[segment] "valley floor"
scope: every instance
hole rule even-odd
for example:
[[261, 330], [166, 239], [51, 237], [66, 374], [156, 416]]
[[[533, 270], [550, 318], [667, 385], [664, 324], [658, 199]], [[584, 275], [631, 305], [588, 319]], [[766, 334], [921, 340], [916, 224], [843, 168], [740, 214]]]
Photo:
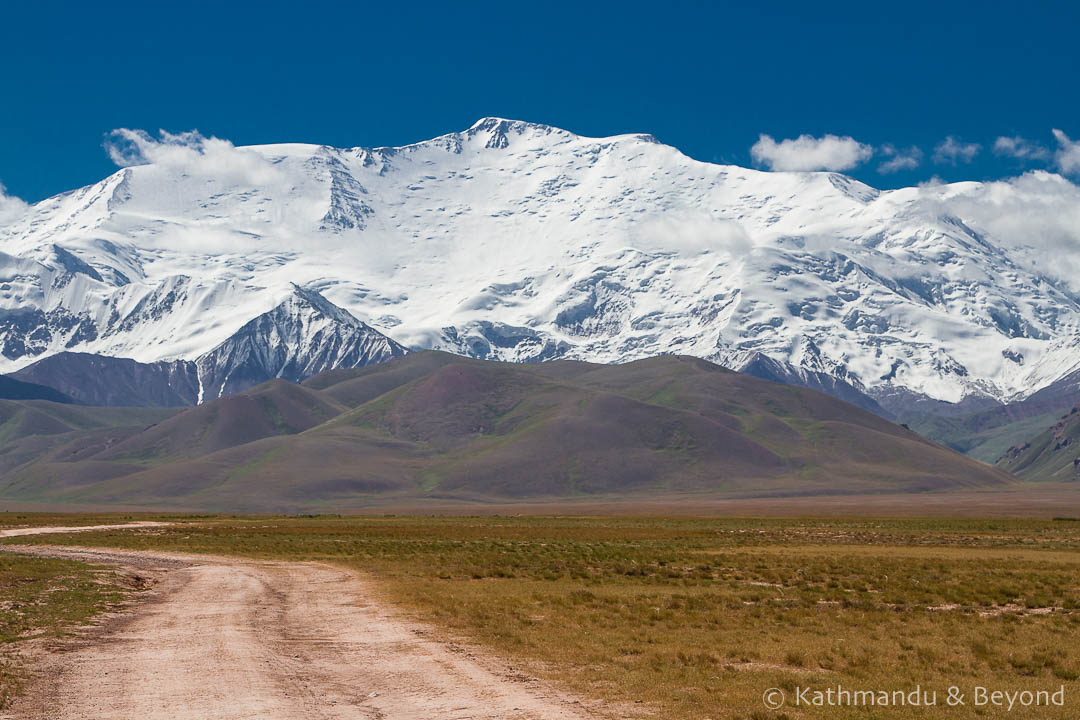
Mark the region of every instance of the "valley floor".
[[[1080, 482], [1042, 483], [1017, 483], [1005, 489], [980, 489], [933, 492], [859, 493], [775, 496], [726, 496], [718, 494], [654, 493], [647, 496], [594, 496], [573, 499], [482, 502], [463, 500], [386, 497], [357, 506], [341, 503], [297, 507], [293, 513], [337, 514], [359, 518], [376, 514], [458, 516], [530, 515], [534, 516], [647, 515], [671, 517], [708, 516], [729, 518], [748, 517], [825, 517], [1018, 518], [1080, 517]], [[87, 503], [36, 502], [1, 498], [0, 524], [14, 522], [53, 525], [73, 522], [73, 518], [85, 518], [86, 522], [113, 522], [139, 516], [204, 514], [209, 508], [151, 505], [122, 506]]]

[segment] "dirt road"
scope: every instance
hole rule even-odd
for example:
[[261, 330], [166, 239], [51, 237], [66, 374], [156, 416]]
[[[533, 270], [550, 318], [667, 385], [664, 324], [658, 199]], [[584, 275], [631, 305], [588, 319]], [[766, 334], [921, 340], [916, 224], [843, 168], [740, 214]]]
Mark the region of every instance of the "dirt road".
[[33, 535], [63, 533], [83, 532], [118, 529], [132, 529], [158, 527], [167, 525], [170, 523], [151, 521], [141, 521], [121, 524], [77, 526], [63, 527], [52, 526], [48, 527], [35, 527], [13, 528], [0, 530], [0, 538]]
[[120, 565], [156, 579], [148, 597], [94, 631], [35, 659], [37, 678], [29, 691], [5, 717], [58, 720], [143, 720], [160, 718], [202, 720], [266, 720], [351, 719], [422, 720], [508, 719], [579, 720], [594, 716], [584, 705], [512, 670], [503, 663], [427, 637], [427, 630], [374, 601], [363, 579], [348, 571], [322, 564], [254, 562], [224, 558], [114, 550], [31, 546], [22, 551]]

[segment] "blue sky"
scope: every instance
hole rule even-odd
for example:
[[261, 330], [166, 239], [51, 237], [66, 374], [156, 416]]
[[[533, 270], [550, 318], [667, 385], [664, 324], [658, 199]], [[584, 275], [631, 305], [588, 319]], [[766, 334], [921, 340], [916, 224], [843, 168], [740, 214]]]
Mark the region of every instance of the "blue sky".
[[[847, 172], [877, 187], [894, 187], [929, 180], [988, 179], [1015, 175], [1031, 167], [1055, 168], [1062, 145], [1052, 131], [1079, 139], [1080, 3], [703, 3], [473, 2], [464, 3], [288, 4], [110, 3], [7, 4], [0, 27], [0, 180], [10, 194], [31, 201], [98, 180], [116, 169], [101, 146], [112, 128], [202, 132], [242, 144], [294, 141], [346, 146], [399, 145], [466, 128], [481, 116], [495, 115], [551, 124], [590, 136], [644, 131], [700, 160], [766, 167], [855, 164]], [[999, 136], [1035, 142], [1025, 160], [1022, 145], [993, 148]], [[912, 156], [899, 171], [881, 173], [884, 162]], [[951, 137], [944, 156], [934, 150]], [[808, 134], [801, 144], [782, 143]]]

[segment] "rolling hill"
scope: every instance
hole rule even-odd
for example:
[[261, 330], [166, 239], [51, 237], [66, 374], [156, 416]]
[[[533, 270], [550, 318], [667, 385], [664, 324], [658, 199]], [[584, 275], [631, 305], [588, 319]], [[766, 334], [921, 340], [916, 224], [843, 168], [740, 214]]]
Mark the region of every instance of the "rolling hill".
[[73, 482], [90, 482], [126, 471], [126, 466], [97, 462], [96, 457], [115, 445], [150, 428], [177, 411], [165, 409], [86, 407], [43, 400], [0, 400], [0, 477], [6, 482], [14, 478], [20, 469], [28, 465], [43, 466], [54, 462], [65, 468], [79, 468], [70, 475]]
[[[113, 416], [130, 420], [123, 429], [46, 424], [57, 406], [37, 401], [41, 433], [14, 432], [1, 453], [23, 461], [3, 474], [0, 497], [22, 500], [160, 505], [237, 511], [352, 508], [392, 502], [501, 501], [528, 499], [635, 498], [684, 495], [751, 496], [928, 491], [1015, 483], [1010, 475], [960, 455], [864, 410], [814, 390], [768, 382], [686, 356], [662, 356], [611, 367], [570, 360], [528, 365], [470, 359], [432, 351], [409, 354], [383, 364], [316, 375], [299, 385], [278, 380], [179, 412], [106, 408]], [[41, 442], [47, 432], [64, 442]], [[146, 424], [150, 411], [163, 415]]]

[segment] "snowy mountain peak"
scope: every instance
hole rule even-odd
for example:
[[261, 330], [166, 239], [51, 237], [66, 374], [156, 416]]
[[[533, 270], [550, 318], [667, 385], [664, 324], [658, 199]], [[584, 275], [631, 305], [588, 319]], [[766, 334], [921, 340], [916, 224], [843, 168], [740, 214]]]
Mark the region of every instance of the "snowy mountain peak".
[[474, 136], [485, 132], [494, 135], [501, 135], [512, 134], [521, 135], [526, 133], [547, 134], [557, 134], [569, 137], [574, 135], [570, 132], [547, 125], [498, 117], [485, 117], [478, 120], [464, 132], [466, 136]]
[[481, 139], [483, 149], [508, 149], [514, 139], [525, 138], [531, 141], [564, 142], [578, 140], [592, 141], [604, 144], [629, 141], [659, 144], [654, 136], [647, 134], [629, 134], [600, 139], [584, 138], [569, 131], [548, 125], [496, 117], [483, 117], [462, 133], [454, 135], [462, 135], [468, 139]]
[[249, 321], [232, 336], [196, 360], [200, 390], [199, 402], [237, 392], [270, 378], [281, 378], [296, 381], [330, 369], [358, 367], [391, 359], [407, 353], [405, 348], [331, 303], [316, 291], [293, 285], [293, 292], [273, 309]]
[[291, 292], [276, 306], [262, 317], [275, 316], [281, 318], [288, 318], [290, 322], [294, 321], [311, 322], [328, 322], [345, 327], [377, 332], [344, 309], [330, 302], [315, 289], [303, 287], [295, 283], [290, 283]]
[[569, 357], [611, 362], [670, 352], [696, 355], [737, 367], [746, 363], [794, 377], [834, 378], [876, 399], [915, 395], [955, 402], [969, 396], [1009, 399], [1025, 396], [1080, 368], [1080, 296], [1069, 280], [1080, 272], [1074, 221], [1080, 190], [1061, 177], [1036, 172], [1007, 182], [959, 184], [881, 191], [837, 173], [776, 173], [698, 162], [645, 135], [586, 138], [549, 126], [500, 118], [483, 118], [466, 130], [398, 148], [335, 148], [297, 143], [234, 148], [225, 142], [159, 153], [95, 184], [43, 201], [0, 228], [0, 370], [13, 370], [53, 353], [73, 350], [145, 361], [201, 358], [246, 332], [264, 370], [310, 366], [291, 346], [315, 357], [341, 359], [315, 339], [383, 327], [401, 343], [514, 361]]

